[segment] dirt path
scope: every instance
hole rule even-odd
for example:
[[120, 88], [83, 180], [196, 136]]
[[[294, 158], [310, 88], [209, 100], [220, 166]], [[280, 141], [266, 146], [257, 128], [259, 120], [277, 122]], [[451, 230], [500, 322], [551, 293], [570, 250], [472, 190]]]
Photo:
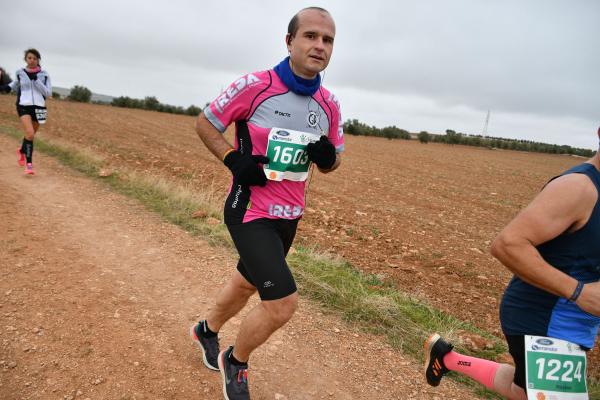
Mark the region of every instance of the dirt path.
[[[221, 399], [220, 376], [201, 367], [201, 355], [188, 338], [188, 327], [208, 310], [211, 299], [234, 267], [235, 258], [229, 251], [213, 247], [146, 211], [140, 205], [64, 168], [51, 159], [36, 154], [37, 175], [33, 178], [24, 176], [14, 160], [15, 141], [0, 137], [0, 399]], [[253, 399], [464, 399], [475, 398], [472, 394], [448, 381], [435, 390], [423, 384], [420, 365], [394, 351], [379, 338], [356, 332], [335, 317], [324, 314], [314, 305], [302, 300], [299, 311], [289, 324], [252, 356], [250, 375]], [[238, 317], [223, 328], [222, 346], [231, 344], [240, 321]]]

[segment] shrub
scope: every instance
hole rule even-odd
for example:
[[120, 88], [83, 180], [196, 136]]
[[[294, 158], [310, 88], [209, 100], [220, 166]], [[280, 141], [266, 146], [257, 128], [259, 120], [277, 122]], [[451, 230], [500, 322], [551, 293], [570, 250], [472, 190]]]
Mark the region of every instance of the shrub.
[[422, 143], [428, 143], [430, 140], [430, 135], [429, 133], [425, 131], [421, 131], [418, 135], [418, 140]]
[[79, 86], [77, 85], [72, 88], [68, 97], [69, 100], [79, 102], [89, 103], [91, 99], [92, 93], [89, 89], [83, 86]]

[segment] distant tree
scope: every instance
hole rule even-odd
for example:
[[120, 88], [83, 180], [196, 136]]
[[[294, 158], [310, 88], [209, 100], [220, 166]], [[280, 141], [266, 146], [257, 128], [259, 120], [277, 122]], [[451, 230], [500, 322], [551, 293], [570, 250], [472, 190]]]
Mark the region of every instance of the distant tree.
[[148, 110], [158, 110], [161, 103], [160, 103], [156, 97], [152, 96], [149, 96], [144, 98], [144, 108]]
[[392, 127], [384, 127], [381, 131], [382, 134], [384, 138], [390, 139], [399, 138], [398, 129], [394, 126], [390, 126]]
[[61, 97], [60, 93], [59, 93], [55, 91], [53, 91], [52, 94], [52, 98], [55, 99], [61, 99]]
[[429, 133], [425, 131], [421, 131], [418, 135], [418, 139], [420, 143], [423, 143], [427, 144], [430, 140], [430, 135]]
[[461, 135], [457, 133], [453, 130], [448, 129], [447, 131], [446, 129], [446, 143], [451, 144], [459, 144], [461, 140]]
[[194, 105], [190, 105], [185, 111], [185, 114], [193, 116], [195, 116], [199, 115], [202, 110], [198, 107]]
[[111, 104], [112, 106], [121, 107], [127, 107], [127, 103], [128, 97], [123, 96], [119, 96], [112, 99]]
[[72, 88], [68, 97], [69, 100], [79, 102], [89, 103], [91, 99], [92, 93], [89, 89], [83, 86], [79, 86], [77, 85]]
[[409, 131], [402, 129], [398, 129], [398, 134], [400, 139], [409, 140], [411, 140], [411, 136]]

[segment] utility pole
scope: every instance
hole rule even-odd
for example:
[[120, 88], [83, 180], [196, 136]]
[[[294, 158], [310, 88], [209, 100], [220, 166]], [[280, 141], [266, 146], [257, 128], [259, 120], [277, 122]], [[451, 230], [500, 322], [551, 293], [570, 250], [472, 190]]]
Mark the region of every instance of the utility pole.
[[482, 132], [482, 135], [483, 137], [487, 137], [488, 133], [489, 122], [490, 118], [490, 111], [488, 108], [487, 114]]

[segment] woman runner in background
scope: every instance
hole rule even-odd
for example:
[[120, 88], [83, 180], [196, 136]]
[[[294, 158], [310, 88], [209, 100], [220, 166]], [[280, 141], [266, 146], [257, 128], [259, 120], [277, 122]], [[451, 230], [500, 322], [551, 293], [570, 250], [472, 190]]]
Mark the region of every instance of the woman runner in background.
[[41, 69], [40, 63], [41, 55], [36, 49], [31, 48], [26, 50], [24, 59], [26, 63], [26, 67], [18, 70], [15, 74], [15, 80], [6, 85], [0, 86], [0, 91], [7, 93], [14, 89], [17, 93], [17, 100], [16, 104], [17, 112], [24, 128], [24, 138], [21, 147], [17, 149], [18, 162], [20, 166], [25, 166], [25, 173], [30, 175], [34, 174], [32, 163], [33, 143], [35, 134], [39, 128], [39, 125], [45, 123], [47, 114], [46, 105], [46, 98], [52, 94], [50, 78], [47, 72]]

